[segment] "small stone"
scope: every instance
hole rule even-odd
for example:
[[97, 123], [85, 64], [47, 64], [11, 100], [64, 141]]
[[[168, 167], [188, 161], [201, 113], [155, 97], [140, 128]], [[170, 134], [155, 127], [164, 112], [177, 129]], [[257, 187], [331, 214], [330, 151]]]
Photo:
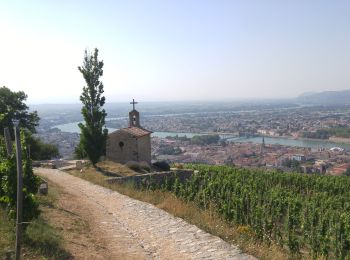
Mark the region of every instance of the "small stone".
[[39, 187], [39, 194], [43, 195], [47, 195], [48, 193], [48, 183], [44, 182], [45, 183], [41, 183]]

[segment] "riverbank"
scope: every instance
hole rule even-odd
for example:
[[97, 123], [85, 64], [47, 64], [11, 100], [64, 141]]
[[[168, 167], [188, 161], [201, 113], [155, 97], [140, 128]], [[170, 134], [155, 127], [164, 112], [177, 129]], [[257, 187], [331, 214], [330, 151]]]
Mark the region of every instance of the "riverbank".
[[[264, 136], [265, 144], [290, 146], [310, 148], [315, 149], [329, 149], [335, 147], [340, 147], [347, 150], [350, 150], [350, 143], [340, 142], [333, 141], [320, 139], [306, 139], [302, 138], [282, 137], [278, 137]], [[247, 137], [237, 137], [237, 133], [232, 133], [232, 138], [230, 137], [230, 133], [210, 133], [213, 134], [218, 134], [222, 137], [231, 142], [248, 142], [257, 143], [261, 144], [263, 136]], [[202, 135], [209, 134], [209, 132], [197, 133], [170, 132], [169, 132], [154, 132], [151, 136], [162, 138], [169, 136], [177, 136], [181, 137], [186, 136], [189, 138], [191, 138], [196, 135]], [[52, 127], [57, 128], [64, 132], [77, 133], [81, 132], [77, 124], [77, 122], [65, 124]], [[110, 132], [117, 129], [109, 129]]]
[[332, 136], [328, 139], [331, 141], [337, 143], [341, 143], [350, 144], [350, 138], [345, 138], [333, 136]]
[[[285, 140], [298, 141], [308, 143], [306, 142], [314, 143], [318, 143], [322, 148], [322, 144], [327, 144], [325, 148], [328, 148], [329, 146], [336, 147], [340, 146], [341, 148], [345, 148], [341, 146], [349, 147], [347, 146], [350, 145], [350, 138], [331, 137], [328, 139], [319, 139], [305, 138], [286, 136], [277, 136], [260, 135], [258, 136], [253, 137], [256, 138], [260, 138], [260, 139], [264, 138], [266, 143], [266, 138], [274, 139], [278, 141], [282, 139]], [[315, 147], [310, 147], [313, 148]]]

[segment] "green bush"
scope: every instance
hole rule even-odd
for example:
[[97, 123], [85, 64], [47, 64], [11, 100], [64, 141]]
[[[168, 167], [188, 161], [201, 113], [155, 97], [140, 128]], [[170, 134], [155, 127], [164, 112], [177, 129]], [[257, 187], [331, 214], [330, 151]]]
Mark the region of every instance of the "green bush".
[[26, 133], [27, 144], [26, 144], [30, 151], [30, 156], [32, 160], [49, 160], [56, 157], [59, 157], [59, 152], [57, 146], [52, 144], [46, 143], [45, 143], [41, 140], [38, 138], [33, 137], [30, 133]]
[[[7, 156], [3, 138], [0, 138], [0, 202], [7, 210], [11, 218], [16, 219], [17, 189], [17, 179], [16, 158], [14, 153], [15, 149], [11, 155]], [[38, 203], [34, 195], [37, 191], [39, 186], [39, 179], [33, 174], [31, 159], [27, 158], [26, 139], [22, 130], [21, 134], [23, 174], [23, 221], [26, 222], [30, 221], [39, 215]]]

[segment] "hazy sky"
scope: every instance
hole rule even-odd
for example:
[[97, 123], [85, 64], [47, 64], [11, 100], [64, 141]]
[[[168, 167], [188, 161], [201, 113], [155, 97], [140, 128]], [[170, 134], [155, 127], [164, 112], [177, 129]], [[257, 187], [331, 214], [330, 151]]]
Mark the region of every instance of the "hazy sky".
[[209, 100], [270, 97], [274, 98], [295, 96], [308, 91], [350, 89], [350, 1], [309, 0], [271, 1], [263, 0], [219, 1], [192, 0], [86, 1], [49, 1], [14, 1], [0, 0], [0, 86], [6, 86], [13, 90], [24, 90], [29, 96], [29, 103], [67, 103], [78, 102], [84, 81], [77, 67], [82, 64], [85, 47], [93, 50], [96, 46], [100, 51], [100, 57], [105, 63], [103, 80], [105, 87], [105, 94], [108, 102], [127, 101], [134, 98], [140, 101], [175, 100]]

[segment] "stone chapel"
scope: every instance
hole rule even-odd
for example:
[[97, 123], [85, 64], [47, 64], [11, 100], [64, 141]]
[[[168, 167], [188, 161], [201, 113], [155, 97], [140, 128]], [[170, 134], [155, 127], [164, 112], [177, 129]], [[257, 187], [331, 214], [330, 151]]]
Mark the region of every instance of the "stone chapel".
[[129, 103], [133, 105], [133, 110], [129, 112], [129, 127], [120, 129], [113, 132], [108, 135], [106, 146], [106, 156], [107, 160], [125, 164], [130, 161], [135, 161], [139, 162], [144, 161], [151, 164], [151, 131], [145, 129], [140, 126], [140, 117], [139, 112], [134, 108], [137, 103], [134, 99], [131, 103]]

